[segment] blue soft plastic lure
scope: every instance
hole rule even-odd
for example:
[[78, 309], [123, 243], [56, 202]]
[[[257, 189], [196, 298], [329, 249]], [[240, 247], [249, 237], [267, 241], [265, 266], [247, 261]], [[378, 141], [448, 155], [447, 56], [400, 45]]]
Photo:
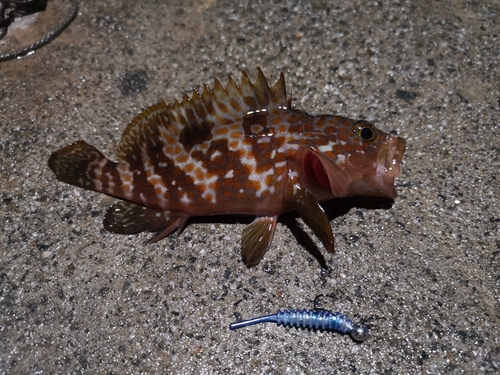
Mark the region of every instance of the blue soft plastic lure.
[[280, 310], [275, 314], [268, 315], [255, 318], [232, 323], [228, 326], [232, 331], [243, 327], [266, 322], [273, 322], [279, 325], [329, 331], [338, 331], [350, 335], [356, 341], [362, 342], [369, 337], [368, 328], [364, 325], [356, 325], [344, 315], [339, 313], [326, 310], [299, 310], [292, 309], [288, 310]]

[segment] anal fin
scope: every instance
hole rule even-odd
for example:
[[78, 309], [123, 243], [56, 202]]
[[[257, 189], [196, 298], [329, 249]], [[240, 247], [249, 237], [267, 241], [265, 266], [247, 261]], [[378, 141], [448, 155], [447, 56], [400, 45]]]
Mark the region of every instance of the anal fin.
[[278, 216], [272, 216], [270, 217], [258, 217], [249, 225], [243, 230], [242, 241], [242, 257], [243, 261], [248, 268], [257, 265], [269, 248], [272, 242], [274, 235]]
[[154, 236], [147, 243], [153, 243], [158, 241], [167, 236], [176, 230], [180, 232], [183, 228], [188, 218], [180, 214], [167, 211], [162, 211], [143, 206], [131, 202], [119, 201], [111, 205], [107, 210], [104, 221], [104, 227], [110, 232], [122, 234], [135, 234], [147, 231], [150, 232], [156, 232]]

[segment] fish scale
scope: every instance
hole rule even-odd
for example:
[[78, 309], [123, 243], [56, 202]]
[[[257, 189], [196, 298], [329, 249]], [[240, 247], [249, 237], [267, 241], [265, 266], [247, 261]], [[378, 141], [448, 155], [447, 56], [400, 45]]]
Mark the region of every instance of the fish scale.
[[399, 173], [406, 142], [401, 138], [384, 133], [370, 123], [332, 115], [315, 116], [291, 107], [291, 97], [287, 96], [283, 72], [276, 84], [270, 88], [260, 68], [256, 80], [252, 83], [244, 71], [240, 86], [229, 76], [225, 88], [216, 79], [212, 91], [205, 84], [201, 94], [194, 90], [190, 99], [186, 94], [181, 101], [168, 104], [163, 101], [144, 110], [126, 128], [117, 151], [118, 163], [110, 161], [99, 151], [84, 141], [78, 141], [52, 154], [48, 165], [60, 181], [122, 199], [108, 208], [104, 221], [105, 228], [113, 232], [130, 234], [147, 231], [155, 233], [149, 242], [155, 242], [175, 231], [181, 232], [188, 218], [194, 216], [233, 214], [256, 215], [255, 221], [243, 230], [242, 259], [248, 267], [256, 265], [270, 247], [279, 214], [295, 209], [321, 240], [328, 251], [334, 253], [333, 236], [329, 222], [319, 203], [335, 198], [357, 195], [396, 197], [394, 179]]

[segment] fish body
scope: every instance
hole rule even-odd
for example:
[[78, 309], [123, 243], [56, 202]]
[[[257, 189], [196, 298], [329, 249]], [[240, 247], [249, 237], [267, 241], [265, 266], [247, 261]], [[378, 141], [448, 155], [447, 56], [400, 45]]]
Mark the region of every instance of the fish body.
[[274, 87], [270, 87], [259, 68], [257, 80], [252, 84], [245, 71], [240, 86], [229, 77], [225, 88], [216, 80], [212, 91], [205, 85], [202, 94], [196, 92], [171, 105], [161, 102], [146, 109], [129, 124], [124, 133], [117, 152], [118, 162], [111, 161], [95, 148], [84, 141], [78, 141], [52, 154], [48, 165], [60, 181], [121, 199], [109, 207], [104, 220], [105, 229], [118, 233], [131, 234], [147, 231], [155, 233], [149, 242], [155, 242], [175, 231], [181, 231], [189, 217], [228, 214], [253, 214], [257, 218], [243, 231], [242, 258], [248, 267], [258, 264], [272, 242], [278, 215], [296, 209], [303, 220], [319, 237], [328, 251], [334, 253], [333, 235], [330, 224], [319, 203], [335, 198], [359, 195], [397, 197], [393, 179], [400, 173], [400, 165], [405, 149], [405, 140], [382, 132], [369, 123], [331, 115], [314, 116], [291, 107], [291, 97], [287, 96], [283, 73]]

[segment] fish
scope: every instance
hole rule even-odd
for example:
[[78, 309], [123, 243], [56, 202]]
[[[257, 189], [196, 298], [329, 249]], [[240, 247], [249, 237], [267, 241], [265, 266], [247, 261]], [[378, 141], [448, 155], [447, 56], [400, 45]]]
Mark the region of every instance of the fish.
[[257, 265], [271, 246], [279, 215], [296, 210], [303, 221], [318, 237], [327, 251], [333, 254], [335, 250], [332, 228], [321, 204], [332, 199], [357, 195], [396, 198], [395, 178], [400, 174], [406, 142], [403, 138], [385, 133], [366, 120], [357, 120], [335, 115], [314, 115], [291, 107], [292, 97], [287, 94], [283, 72], [273, 87], [269, 85], [261, 69], [257, 67], [257, 77], [253, 84], [245, 70], [239, 85], [229, 76], [225, 87], [215, 78], [212, 90], [205, 84], [201, 93], [194, 89], [191, 96], [184, 94], [183, 99], [172, 104], [162, 101], [145, 109], [125, 129], [116, 153], [117, 162], [112, 161], [94, 147], [81, 139], [51, 154], [47, 164], [58, 180], [78, 187], [107, 195], [117, 200], [107, 208], [103, 224], [108, 231], [121, 234], [154, 233], [148, 243], [156, 242], [177, 231], [180, 235], [190, 217], [221, 215], [251, 215], [256, 217], [242, 232], [241, 254], [244, 264], [249, 268]]

